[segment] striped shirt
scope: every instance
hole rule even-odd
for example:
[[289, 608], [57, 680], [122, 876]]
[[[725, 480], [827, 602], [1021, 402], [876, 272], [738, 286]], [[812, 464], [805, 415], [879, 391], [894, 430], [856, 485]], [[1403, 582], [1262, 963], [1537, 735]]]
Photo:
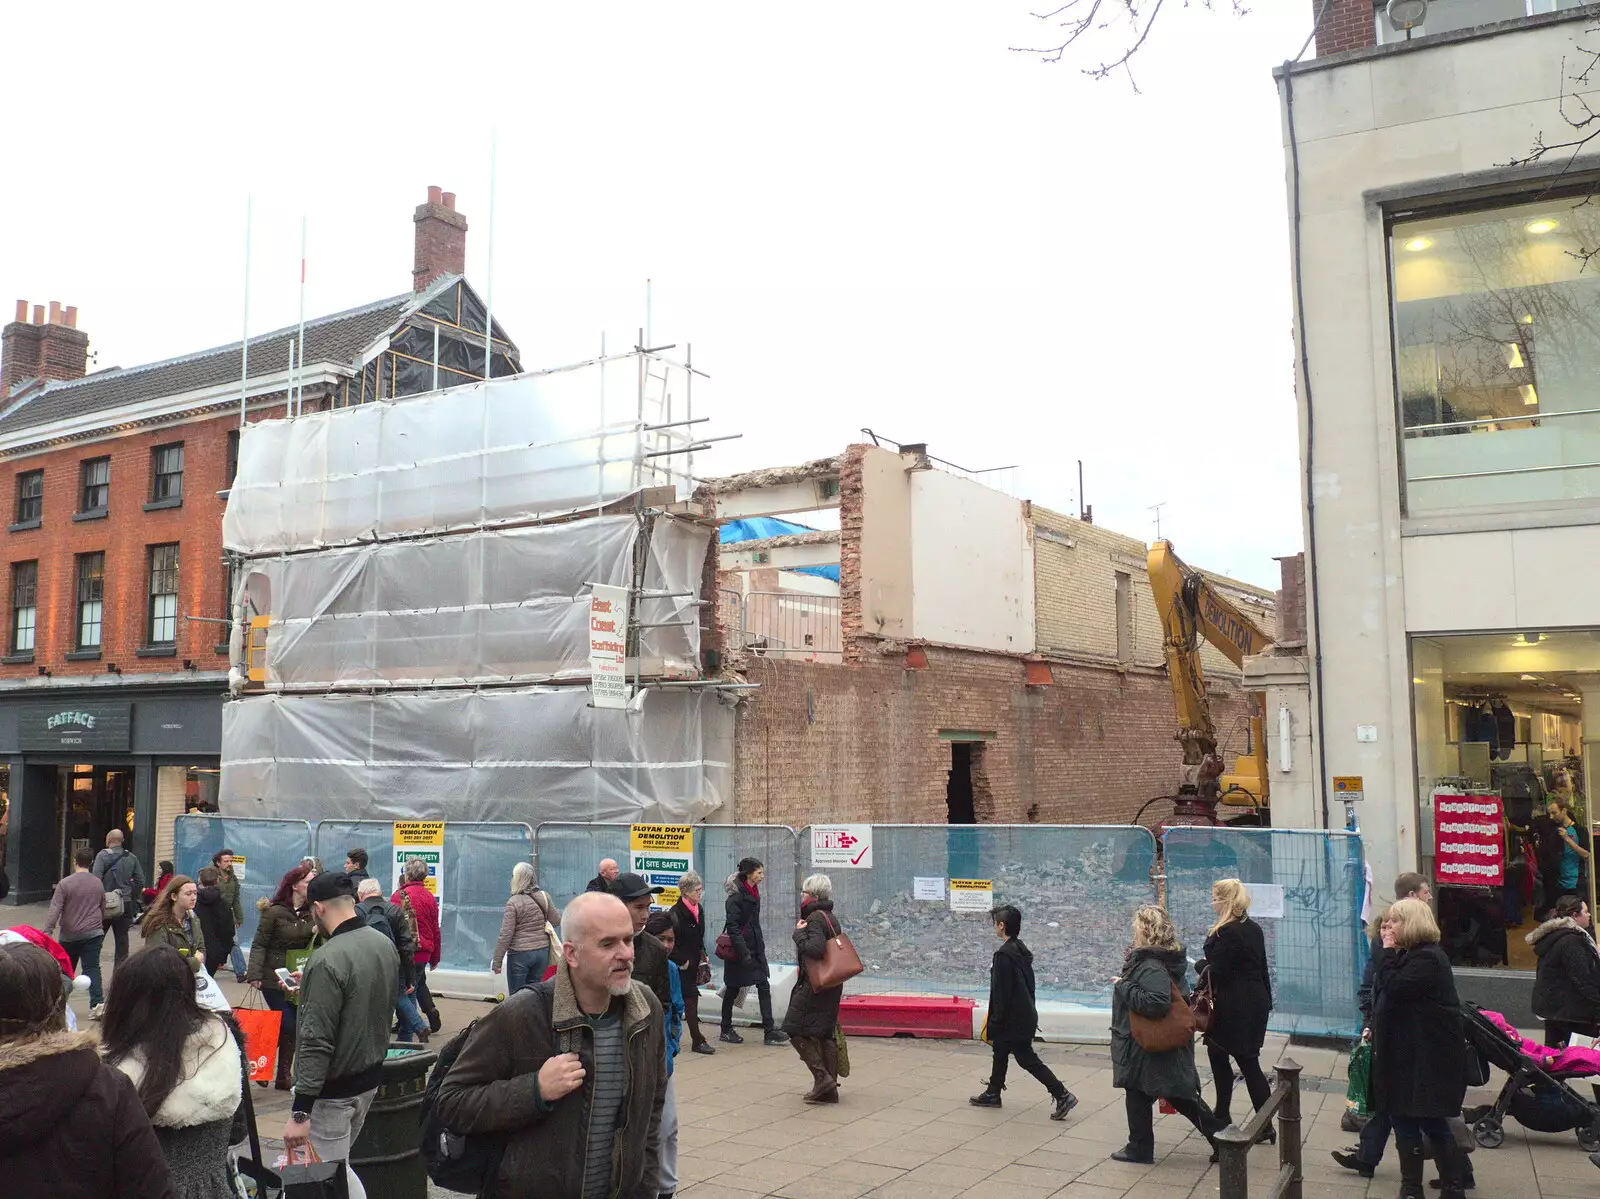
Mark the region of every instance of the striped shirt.
[[594, 1085], [582, 1199], [605, 1199], [610, 1193], [614, 1139], [624, 1091], [624, 1040], [619, 1005], [614, 1003], [611, 1011], [601, 1017], [590, 1019], [594, 1042]]

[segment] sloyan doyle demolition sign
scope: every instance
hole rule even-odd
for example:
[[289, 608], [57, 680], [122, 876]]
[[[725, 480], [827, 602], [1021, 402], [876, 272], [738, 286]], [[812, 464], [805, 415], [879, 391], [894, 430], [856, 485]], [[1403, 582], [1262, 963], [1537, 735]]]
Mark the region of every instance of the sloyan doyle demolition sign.
[[692, 869], [693, 843], [693, 827], [688, 825], [635, 824], [630, 827], [630, 870], [643, 876], [651, 886], [663, 886], [663, 892], [652, 899], [652, 908], [669, 908], [679, 900], [678, 884], [682, 875]]
[[418, 857], [428, 864], [428, 875], [424, 883], [428, 891], [437, 899], [441, 894], [445, 821], [405, 821], [395, 822], [393, 838], [394, 864], [394, 889], [398, 890], [404, 879], [404, 871], [407, 860]]

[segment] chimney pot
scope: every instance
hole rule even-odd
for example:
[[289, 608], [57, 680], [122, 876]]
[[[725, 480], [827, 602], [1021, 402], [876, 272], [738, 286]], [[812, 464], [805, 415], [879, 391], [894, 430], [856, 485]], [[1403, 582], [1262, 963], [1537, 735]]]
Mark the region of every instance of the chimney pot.
[[48, 323], [51, 325], [57, 325], [61, 323], [61, 304], [57, 301], [49, 301]]
[[454, 209], [455, 195], [436, 187], [429, 187], [429, 202], [418, 206], [413, 217], [415, 228], [412, 292], [422, 292], [442, 276], [465, 274], [465, 247], [468, 221]]
[[77, 310], [76, 306], [67, 306], [63, 312], [63, 320], [65, 325], [70, 328], [76, 328]]
[[456, 197], [456, 193], [446, 192], [442, 196], [442, 202], [444, 207], [452, 211], [455, 211]]
[[428, 204], [439, 205], [443, 204], [443, 196], [442, 189], [437, 186], [428, 186]]
[[33, 305], [32, 322], [35, 325], [41, 325], [45, 324], [45, 306], [41, 304]]
[[28, 319], [28, 302], [24, 299], [20, 299], [16, 301], [15, 318], [15, 323], [26, 323]]

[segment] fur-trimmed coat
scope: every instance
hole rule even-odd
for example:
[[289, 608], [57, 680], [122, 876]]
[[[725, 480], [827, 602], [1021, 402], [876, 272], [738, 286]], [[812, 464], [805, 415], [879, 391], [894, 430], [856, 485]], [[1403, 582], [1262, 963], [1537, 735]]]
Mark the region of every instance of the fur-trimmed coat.
[[1557, 918], [1542, 923], [1524, 938], [1537, 955], [1537, 971], [1532, 1000], [1533, 1013], [1543, 1019], [1579, 1025], [1600, 1024], [1600, 951], [1589, 932], [1570, 918]]
[[0, 1043], [0, 1174], [7, 1199], [178, 1199], [161, 1147], [128, 1078], [100, 1060], [93, 1035], [63, 1032]]

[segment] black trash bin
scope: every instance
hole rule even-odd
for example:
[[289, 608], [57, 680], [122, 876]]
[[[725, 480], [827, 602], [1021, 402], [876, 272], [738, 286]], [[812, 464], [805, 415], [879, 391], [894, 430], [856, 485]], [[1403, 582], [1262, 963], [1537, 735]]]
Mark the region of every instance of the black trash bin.
[[420, 1153], [419, 1111], [429, 1072], [438, 1054], [413, 1044], [392, 1044], [383, 1063], [380, 1084], [361, 1132], [351, 1149], [350, 1166], [360, 1179], [368, 1195], [388, 1199], [427, 1199], [428, 1177]]

